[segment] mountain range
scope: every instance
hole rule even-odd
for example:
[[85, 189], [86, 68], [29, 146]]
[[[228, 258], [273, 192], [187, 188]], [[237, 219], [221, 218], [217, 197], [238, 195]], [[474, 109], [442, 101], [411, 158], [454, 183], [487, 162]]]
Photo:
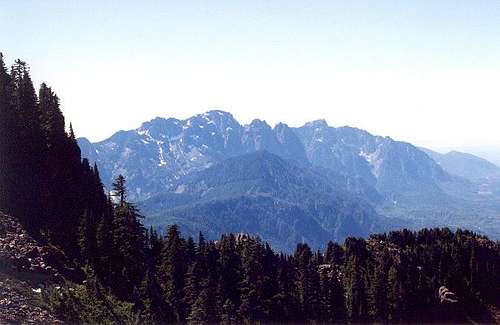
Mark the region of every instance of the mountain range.
[[458, 153], [441, 154], [387, 137], [376, 136], [360, 129], [349, 127], [331, 127], [323, 119], [310, 122], [296, 128], [280, 123], [272, 127], [264, 121], [257, 119], [246, 125], [241, 125], [230, 113], [216, 110], [197, 115], [184, 120], [157, 118], [144, 123], [136, 130], [120, 131], [104, 141], [93, 143], [84, 138], [77, 139], [83, 156], [98, 164], [104, 184], [108, 189], [114, 177], [122, 173], [127, 179], [131, 198], [137, 202], [146, 216], [145, 223], [161, 228], [168, 224], [177, 223], [186, 233], [194, 235], [201, 230], [213, 239], [227, 232], [245, 232], [259, 235], [279, 249], [291, 250], [297, 242], [306, 240], [314, 246], [321, 247], [329, 240], [342, 240], [347, 236], [367, 236], [372, 232], [404, 227], [411, 228], [434, 226], [464, 227], [489, 235], [494, 238], [500, 238], [500, 199], [499, 167], [485, 160], [468, 154]]
[[485, 159], [466, 153], [455, 151], [451, 151], [445, 154], [443, 154], [424, 148], [419, 148], [440, 165], [445, 170], [452, 174], [460, 176], [474, 182], [475, 181], [491, 182], [500, 178], [500, 167]]

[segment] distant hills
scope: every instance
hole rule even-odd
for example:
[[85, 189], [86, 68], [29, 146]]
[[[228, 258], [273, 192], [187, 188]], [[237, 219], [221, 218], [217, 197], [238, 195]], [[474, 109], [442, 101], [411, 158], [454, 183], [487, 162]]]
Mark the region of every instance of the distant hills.
[[455, 151], [451, 151], [445, 154], [443, 154], [424, 148], [420, 148], [433, 159], [445, 170], [451, 174], [457, 175], [465, 178], [471, 181], [484, 180], [488, 180], [500, 178], [500, 167], [492, 163], [485, 159], [466, 153]]
[[174, 222], [180, 224], [188, 234], [202, 230], [213, 239], [226, 232], [247, 232], [260, 235], [276, 247], [289, 250], [298, 241], [304, 240], [319, 247], [329, 239], [342, 240], [348, 235], [365, 236], [375, 230], [381, 231], [397, 227], [443, 226], [464, 227], [499, 238], [500, 186], [496, 183], [499, 168], [485, 160], [471, 155], [455, 153], [443, 155], [386, 137], [375, 136], [360, 129], [348, 127], [331, 127], [323, 120], [310, 122], [296, 129], [280, 123], [272, 127], [264, 121], [256, 119], [247, 125], [242, 125], [229, 113], [221, 111], [210, 111], [184, 120], [157, 118], [143, 124], [138, 129], [118, 132], [104, 141], [93, 143], [84, 138], [78, 140], [83, 156], [97, 162], [105, 185], [109, 186], [113, 178], [120, 174], [126, 175], [132, 199], [138, 202], [146, 215], [146, 223], [161, 227]]

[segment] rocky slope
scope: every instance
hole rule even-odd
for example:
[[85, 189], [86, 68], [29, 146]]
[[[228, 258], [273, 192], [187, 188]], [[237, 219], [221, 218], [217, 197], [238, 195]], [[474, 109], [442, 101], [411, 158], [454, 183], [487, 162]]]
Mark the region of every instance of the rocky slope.
[[0, 212], [0, 323], [15, 324], [56, 324], [61, 323], [47, 308], [42, 301], [41, 293], [47, 285], [62, 282], [64, 277], [60, 271], [64, 272], [66, 262], [64, 254], [54, 248], [38, 244], [22, 227], [15, 219]]
[[22, 282], [20, 283], [7, 278], [7, 279], [0, 279], [0, 323], [5, 324], [64, 324], [45, 307], [44, 307], [42, 302], [38, 301], [38, 298], [32, 296], [39, 295], [37, 291], [29, 292], [29, 290], [39, 290], [37, 289], [32, 289], [27, 285]]

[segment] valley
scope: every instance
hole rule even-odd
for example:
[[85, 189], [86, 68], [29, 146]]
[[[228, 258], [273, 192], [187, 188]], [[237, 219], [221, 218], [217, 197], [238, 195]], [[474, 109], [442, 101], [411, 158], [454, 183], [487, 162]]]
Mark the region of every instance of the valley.
[[169, 223], [179, 223], [183, 232], [194, 236], [201, 230], [213, 239], [226, 232], [245, 232], [261, 236], [278, 248], [291, 251], [297, 241], [308, 240], [315, 248], [323, 247], [328, 237], [341, 241], [350, 235], [365, 237], [372, 232], [404, 228], [417, 229], [424, 227], [464, 227], [494, 238], [500, 238], [500, 169], [495, 165], [476, 156], [455, 152], [445, 155], [386, 137], [376, 136], [360, 129], [349, 127], [331, 127], [323, 119], [309, 122], [298, 128], [279, 123], [272, 127], [264, 121], [256, 119], [247, 125], [240, 124], [230, 113], [222, 111], [211, 111], [182, 120], [171, 118], [156, 118], [133, 130], [117, 132], [108, 139], [93, 144], [84, 138], [77, 139], [83, 155], [98, 165], [105, 186], [109, 189], [112, 180], [121, 173], [127, 178], [131, 199], [137, 202], [146, 217], [145, 224], [164, 229]]

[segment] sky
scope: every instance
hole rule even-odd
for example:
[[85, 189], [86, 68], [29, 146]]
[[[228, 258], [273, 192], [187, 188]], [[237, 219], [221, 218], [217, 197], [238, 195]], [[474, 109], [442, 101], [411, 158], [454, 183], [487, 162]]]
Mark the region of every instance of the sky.
[[339, 1], [257, 1], [50, 1], [0, 0], [0, 47], [9, 65], [18, 57], [28, 62], [37, 85], [44, 81], [54, 88], [61, 99], [63, 112], [79, 136], [84, 136], [93, 141], [101, 140], [121, 129], [131, 129], [157, 116], [184, 118], [213, 109], [229, 110], [241, 123], [248, 123], [255, 118], [266, 120], [271, 126], [280, 121], [295, 127], [322, 117], [332, 126], [348, 125], [434, 149], [447, 148], [500, 146], [500, 4], [499, 0]]

